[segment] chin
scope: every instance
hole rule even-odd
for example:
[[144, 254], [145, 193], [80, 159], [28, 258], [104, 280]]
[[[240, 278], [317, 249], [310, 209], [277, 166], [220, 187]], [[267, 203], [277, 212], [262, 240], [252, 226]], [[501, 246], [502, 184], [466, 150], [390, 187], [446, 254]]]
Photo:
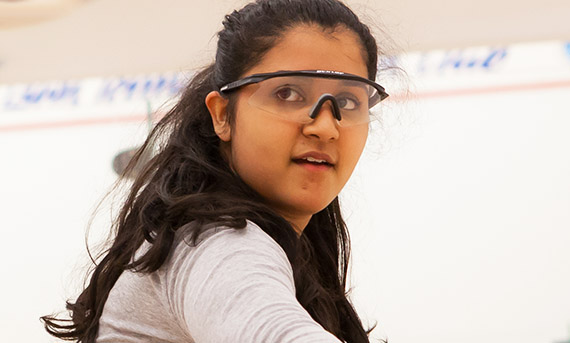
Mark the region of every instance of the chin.
[[329, 197], [317, 198], [301, 197], [294, 199], [288, 199], [279, 203], [274, 203], [270, 205], [279, 213], [286, 217], [310, 217], [320, 212], [326, 208], [334, 199], [334, 196], [331, 200]]
[[316, 214], [320, 212], [326, 208], [332, 201], [331, 199], [330, 201], [326, 202], [327, 203], [323, 202], [313, 203], [309, 205], [306, 205], [305, 208], [306, 213], [310, 213], [312, 215]]

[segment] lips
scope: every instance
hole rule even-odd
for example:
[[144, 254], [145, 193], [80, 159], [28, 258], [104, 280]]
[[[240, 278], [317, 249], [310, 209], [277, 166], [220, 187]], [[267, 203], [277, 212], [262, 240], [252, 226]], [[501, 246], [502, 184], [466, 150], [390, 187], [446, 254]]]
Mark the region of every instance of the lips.
[[334, 166], [335, 164], [334, 160], [328, 155], [324, 153], [316, 152], [309, 152], [298, 156], [295, 156], [292, 160], [296, 163], [307, 163], [315, 165], [328, 166]]

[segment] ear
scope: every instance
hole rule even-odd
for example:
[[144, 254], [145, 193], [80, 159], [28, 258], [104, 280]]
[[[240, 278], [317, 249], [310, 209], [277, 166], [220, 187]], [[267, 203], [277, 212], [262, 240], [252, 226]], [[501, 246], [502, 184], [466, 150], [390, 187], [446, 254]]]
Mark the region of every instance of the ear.
[[220, 93], [216, 91], [212, 91], [206, 96], [205, 103], [210, 113], [212, 119], [214, 130], [220, 139], [225, 142], [229, 142], [231, 138], [231, 130], [227, 114], [228, 99], [224, 98]]

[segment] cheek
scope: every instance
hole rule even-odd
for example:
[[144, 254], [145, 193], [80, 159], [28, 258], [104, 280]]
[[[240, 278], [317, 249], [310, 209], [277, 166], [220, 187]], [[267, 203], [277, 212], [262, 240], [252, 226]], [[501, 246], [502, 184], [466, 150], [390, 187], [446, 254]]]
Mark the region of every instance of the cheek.
[[368, 126], [363, 127], [355, 127], [347, 129], [346, 131], [342, 133], [344, 140], [343, 144], [341, 144], [342, 148], [341, 154], [345, 157], [344, 162], [345, 160], [343, 171], [343, 177], [347, 179], [349, 178], [356, 165], [360, 158], [366, 143], [368, 135]]
[[350, 156], [351, 160], [357, 161], [360, 157], [366, 143], [368, 135], [368, 125], [367, 126], [349, 128], [344, 134], [345, 141], [343, 147], [344, 153]]
[[291, 143], [294, 139], [292, 129], [284, 125], [278, 125], [273, 118], [269, 118], [265, 115], [261, 114], [257, 116], [253, 113], [242, 114], [242, 116], [237, 118], [234, 126], [231, 144], [231, 161], [234, 168], [244, 181], [252, 186], [256, 184], [271, 182], [271, 178], [279, 177], [279, 172], [290, 156], [291, 147]]

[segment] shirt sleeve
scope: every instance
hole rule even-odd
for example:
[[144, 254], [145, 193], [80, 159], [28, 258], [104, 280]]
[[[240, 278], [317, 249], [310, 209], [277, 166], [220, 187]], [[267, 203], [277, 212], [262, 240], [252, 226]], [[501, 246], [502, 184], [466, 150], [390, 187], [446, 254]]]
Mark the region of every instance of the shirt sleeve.
[[308, 343], [341, 343], [336, 337], [322, 328], [296, 300], [292, 269], [285, 253], [274, 240], [253, 223], [249, 222], [245, 229], [228, 229], [220, 230], [194, 246], [183, 244], [177, 246], [171, 260], [171, 265], [166, 274], [167, 282], [167, 295], [170, 305], [181, 325], [185, 327], [195, 342], [202, 343], [224, 343], [229, 342], [252, 343], [266, 342], [285, 343], [299, 342]]

